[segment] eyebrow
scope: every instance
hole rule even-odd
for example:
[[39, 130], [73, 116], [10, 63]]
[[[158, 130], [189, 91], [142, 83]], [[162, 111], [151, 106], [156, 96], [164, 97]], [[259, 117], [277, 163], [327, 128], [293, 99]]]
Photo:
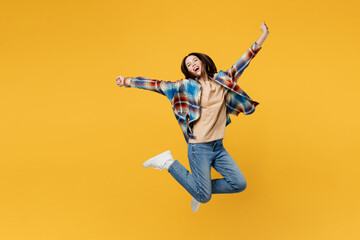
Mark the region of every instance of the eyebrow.
[[[192, 61], [197, 60], [195, 59], [197, 58], [193, 57]], [[188, 66], [191, 61], [185, 64], [187, 65]]]

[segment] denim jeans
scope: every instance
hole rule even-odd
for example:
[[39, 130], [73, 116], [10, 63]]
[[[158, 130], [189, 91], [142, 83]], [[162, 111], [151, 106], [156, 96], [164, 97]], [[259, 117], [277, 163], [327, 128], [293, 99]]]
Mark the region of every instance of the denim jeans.
[[[247, 184], [244, 176], [234, 160], [223, 146], [223, 139], [213, 141], [204, 143], [188, 143], [188, 156], [192, 174], [177, 160], [169, 167], [168, 171], [198, 202], [205, 203], [211, 199], [212, 194], [227, 193], [236, 193], [245, 190]], [[211, 166], [224, 177], [223, 178], [217, 179], [211, 179]]]

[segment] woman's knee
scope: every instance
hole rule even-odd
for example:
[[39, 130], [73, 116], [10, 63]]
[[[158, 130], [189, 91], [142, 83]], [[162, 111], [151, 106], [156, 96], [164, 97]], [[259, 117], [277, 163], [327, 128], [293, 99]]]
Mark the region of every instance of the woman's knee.
[[212, 194], [210, 193], [201, 192], [203, 193], [199, 193], [196, 199], [198, 201], [201, 203], [205, 203], [209, 202], [212, 196]]
[[240, 179], [231, 185], [235, 192], [241, 192], [245, 190], [247, 186], [247, 183], [245, 179]]

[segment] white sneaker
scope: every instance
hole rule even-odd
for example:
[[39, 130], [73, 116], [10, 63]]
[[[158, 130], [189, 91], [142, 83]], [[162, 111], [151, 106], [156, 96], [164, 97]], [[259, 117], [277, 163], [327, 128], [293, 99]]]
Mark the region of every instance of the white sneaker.
[[200, 202], [199, 202], [194, 198], [192, 198], [191, 203], [191, 208], [193, 212], [197, 212], [200, 204]]
[[147, 168], [149, 167], [153, 167], [153, 168], [161, 170], [166, 169], [166, 167], [165, 163], [170, 160], [170, 161], [174, 161], [172, 156], [170, 150], [168, 150], [150, 159], [143, 163], [143, 167]]

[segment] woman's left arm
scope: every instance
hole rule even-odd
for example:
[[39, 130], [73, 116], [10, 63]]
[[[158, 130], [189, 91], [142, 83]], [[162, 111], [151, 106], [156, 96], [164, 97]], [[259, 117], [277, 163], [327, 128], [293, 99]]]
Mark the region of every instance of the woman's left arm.
[[249, 48], [233, 66], [225, 72], [232, 80], [233, 82], [237, 82], [239, 78], [242, 74], [245, 69], [247, 68], [251, 61], [261, 49], [261, 46], [269, 33], [268, 29], [264, 22], [263, 22], [260, 28], [263, 32], [262, 34], [256, 42]]
[[259, 46], [260, 47], [263, 43], [267, 37], [269, 33], [268, 29], [265, 23], [266, 22], [263, 22], [260, 28], [262, 30], [262, 34], [257, 41], [256, 41]]

